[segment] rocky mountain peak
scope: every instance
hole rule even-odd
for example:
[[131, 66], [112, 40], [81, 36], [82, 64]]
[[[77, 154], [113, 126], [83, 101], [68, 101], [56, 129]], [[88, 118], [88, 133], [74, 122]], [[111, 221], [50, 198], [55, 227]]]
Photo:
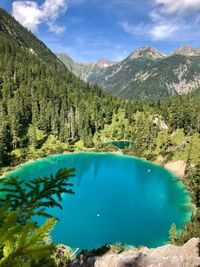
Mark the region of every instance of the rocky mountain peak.
[[110, 66], [116, 63], [116, 62], [111, 61], [106, 59], [100, 59], [100, 60], [87, 64], [94, 67], [98, 66], [97, 67], [101, 68], [105, 68]]
[[129, 59], [131, 59], [131, 60], [147, 56], [153, 58], [151, 59], [156, 59], [163, 58], [164, 56], [160, 51], [153, 47], [149, 46], [145, 46], [136, 50], [131, 54], [130, 53]]
[[173, 51], [171, 55], [176, 55], [176, 54], [180, 55], [189, 56], [200, 56], [200, 48], [193, 48], [189, 45], [184, 45], [180, 47]]

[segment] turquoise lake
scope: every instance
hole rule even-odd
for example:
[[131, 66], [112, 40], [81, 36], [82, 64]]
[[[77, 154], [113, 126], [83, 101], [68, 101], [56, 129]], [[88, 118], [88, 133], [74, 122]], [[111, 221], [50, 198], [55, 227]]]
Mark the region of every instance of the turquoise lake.
[[[9, 175], [30, 179], [40, 176], [55, 174], [59, 169], [68, 167], [76, 169], [76, 176], [70, 180], [74, 184], [73, 189], [76, 195], [69, 195], [65, 194], [62, 202], [63, 210], [56, 208], [52, 208], [47, 211], [60, 219], [52, 233], [53, 241], [57, 243], [63, 243], [74, 248], [87, 249], [97, 248], [105, 244], [120, 242], [125, 245], [144, 245], [150, 247], [156, 247], [161, 245], [168, 241], [169, 230], [171, 223], [176, 223], [178, 229], [181, 229], [186, 221], [190, 220], [192, 210], [190, 198], [182, 183], [166, 170], [158, 166], [142, 160], [131, 157], [120, 155], [104, 153], [72, 153], [52, 156], [23, 165], [18, 169], [9, 173]], [[43, 222], [40, 218], [39, 223]]]

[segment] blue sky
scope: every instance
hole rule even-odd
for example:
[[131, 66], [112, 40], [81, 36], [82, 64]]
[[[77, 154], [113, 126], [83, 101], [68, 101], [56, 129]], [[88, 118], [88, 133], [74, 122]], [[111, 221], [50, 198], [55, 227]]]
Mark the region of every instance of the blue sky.
[[19, 21], [33, 32], [54, 52], [65, 52], [76, 61], [81, 62], [89, 62], [103, 58], [107, 58], [111, 60], [121, 60], [130, 54], [133, 50], [146, 45], [154, 46], [164, 53], [168, 53], [177, 47], [185, 44], [189, 44], [195, 47], [200, 47], [200, 0], [36, 0], [13, 0], [0, 0], [0, 6], [4, 8], [12, 14]]

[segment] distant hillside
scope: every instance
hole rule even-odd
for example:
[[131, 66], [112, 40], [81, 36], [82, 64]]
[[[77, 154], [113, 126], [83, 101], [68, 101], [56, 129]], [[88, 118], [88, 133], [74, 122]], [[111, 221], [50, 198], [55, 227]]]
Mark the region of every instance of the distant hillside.
[[108, 61], [110, 60], [103, 59], [90, 63], [86, 64], [82, 63], [77, 63], [72, 60], [68, 55], [64, 53], [59, 53], [61, 54], [56, 54], [59, 59], [65, 64], [68, 69], [74, 73], [74, 74], [82, 79], [87, 82], [90, 78], [90, 76], [94, 75], [99, 76], [102, 70], [115, 64], [117, 62]]
[[68, 69], [69, 70], [75, 74], [75, 75], [79, 77], [80, 75], [80, 71], [81, 71], [78, 63], [76, 63], [67, 55], [63, 53], [59, 53], [61, 54], [56, 54], [59, 59], [63, 62]]
[[[95, 69], [93, 64], [77, 64], [73, 62], [73, 66], [77, 66], [82, 69], [80, 70], [78, 76], [84, 80], [93, 84], [97, 84], [114, 95], [129, 99], [137, 99], [142, 95], [146, 95], [146, 97], [152, 99], [166, 97], [172, 95], [183, 95], [197, 89], [200, 85], [200, 49], [195, 49], [189, 46], [184, 46], [177, 49], [169, 55], [165, 55], [161, 53], [156, 49], [152, 47], [145, 47], [138, 49], [132, 53], [125, 59], [120, 62], [116, 62], [100, 68], [97, 64]], [[60, 59], [65, 63], [65, 62], [61, 57]]]

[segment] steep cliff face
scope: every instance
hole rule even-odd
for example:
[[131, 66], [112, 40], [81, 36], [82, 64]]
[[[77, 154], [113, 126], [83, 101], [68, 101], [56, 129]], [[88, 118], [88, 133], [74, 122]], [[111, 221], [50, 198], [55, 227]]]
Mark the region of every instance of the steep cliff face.
[[193, 238], [187, 242], [184, 246], [180, 247], [175, 246], [170, 244], [154, 249], [149, 249], [145, 247], [138, 249], [130, 249], [118, 254], [113, 253], [111, 252], [101, 257], [93, 257], [83, 260], [81, 258], [72, 264], [71, 267], [200, 267], [200, 238]]

